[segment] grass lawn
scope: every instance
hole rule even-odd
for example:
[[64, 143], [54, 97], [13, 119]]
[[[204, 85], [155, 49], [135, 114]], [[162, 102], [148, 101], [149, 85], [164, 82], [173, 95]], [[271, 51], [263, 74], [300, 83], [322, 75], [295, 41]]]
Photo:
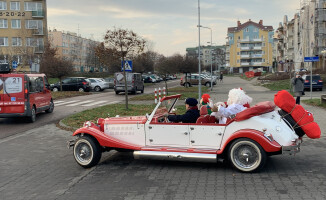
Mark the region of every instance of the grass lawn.
[[[100, 107], [84, 111], [81, 112], [70, 116], [64, 119], [63, 120], [62, 122], [66, 125], [70, 127], [73, 127], [73, 129], [81, 127], [85, 121], [89, 121], [96, 122], [98, 118], [104, 118], [108, 117], [108, 113], [110, 117], [115, 117], [116, 115], [123, 116], [145, 116], [147, 112], [149, 115], [153, 110], [155, 106], [155, 104], [145, 105], [136, 105], [130, 104], [128, 105], [129, 109], [130, 110], [125, 110], [125, 104], [110, 104], [112, 105], [107, 105]], [[177, 106], [177, 114], [181, 114], [185, 113], [185, 106]]]
[[326, 104], [321, 104], [319, 97], [317, 100], [317, 98], [315, 99], [302, 100], [300, 100], [306, 104], [313, 106], [321, 107], [322, 108], [326, 108]]
[[[189, 97], [198, 99], [198, 87], [194, 86], [195, 87], [188, 87], [190, 88], [183, 87], [179, 86], [181, 87], [169, 88], [168, 91], [168, 95], [181, 94], [182, 94], [181, 99], [189, 98]], [[130, 97], [130, 101], [140, 101], [153, 100], [155, 99], [154, 92], [154, 90], [152, 94], [139, 95], [131, 98]], [[206, 93], [208, 92], [210, 87], [207, 87], [203, 86], [202, 89], [202, 93]], [[163, 94], [160, 95], [163, 96]], [[158, 95], [158, 93], [156, 94]], [[156, 97], [158, 98], [158, 96]]]
[[262, 86], [267, 88], [273, 91], [286, 90], [290, 90], [290, 79], [286, 79], [284, 80], [272, 81], [262, 84]]
[[78, 96], [90, 95], [92, 93], [88, 92], [84, 92], [72, 91], [59, 91], [57, 92], [51, 92], [52, 98], [55, 100], [66, 98]]

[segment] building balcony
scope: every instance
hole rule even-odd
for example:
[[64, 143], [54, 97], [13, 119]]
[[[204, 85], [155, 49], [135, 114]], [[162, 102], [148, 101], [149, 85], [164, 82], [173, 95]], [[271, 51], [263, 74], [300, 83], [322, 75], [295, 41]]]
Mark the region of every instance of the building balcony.
[[33, 35], [43, 36], [44, 35], [43, 28], [39, 29], [34, 29], [33, 31]]
[[240, 40], [239, 39], [240, 43], [246, 43], [250, 42], [250, 39], [248, 38]]
[[242, 55], [239, 57], [244, 58], [250, 58], [250, 55]]
[[254, 66], [262, 66], [263, 63], [261, 62], [252, 62], [251, 64]]
[[254, 54], [250, 56], [253, 58], [262, 58], [264, 56], [261, 54]]
[[39, 45], [39, 46], [34, 47], [34, 54], [43, 54], [44, 52], [44, 46], [43, 45]]
[[32, 17], [35, 18], [44, 18], [44, 11], [43, 10], [39, 10], [37, 11], [32, 11]]
[[262, 47], [260, 46], [257, 46], [253, 47], [253, 50], [262, 50]]
[[241, 62], [240, 65], [243, 66], [249, 66], [251, 64], [248, 62]]
[[247, 51], [250, 50], [250, 47], [240, 47], [241, 52], [242, 51], [246, 51], [247, 49]]

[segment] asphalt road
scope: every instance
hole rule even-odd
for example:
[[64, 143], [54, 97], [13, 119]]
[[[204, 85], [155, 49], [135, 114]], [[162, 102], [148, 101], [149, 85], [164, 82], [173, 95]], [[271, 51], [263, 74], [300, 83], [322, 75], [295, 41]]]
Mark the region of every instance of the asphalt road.
[[[73, 159], [72, 150], [66, 149], [66, 141], [72, 138], [70, 132], [59, 129], [52, 123], [0, 139], [0, 200], [25, 199], [86, 200], [93, 199], [126, 200], [195, 199], [207, 200], [212, 199], [246, 199], [250, 200], [257, 199], [261, 200], [288, 199], [312, 199], [321, 200], [326, 199], [326, 158], [325, 154], [326, 140], [325, 126], [326, 114], [325, 110], [303, 105], [307, 109], [313, 112], [316, 120], [322, 128], [322, 138], [317, 140], [305, 138], [300, 153], [294, 156], [279, 155], [270, 157], [264, 169], [258, 173], [241, 173], [222, 163], [213, 164], [180, 162], [170, 162], [147, 160], [133, 160], [131, 153], [110, 152], [104, 153], [100, 164], [90, 169], [82, 169]], [[226, 101], [228, 90], [240, 86], [254, 99], [254, 103], [267, 100], [272, 100], [275, 93], [264, 88], [255, 86], [251, 83], [235, 77], [225, 77], [224, 82], [215, 87], [211, 95], [215, 101]], [[0, 128], [3, 130], [1, 123]]]
[[[32, 123], [28, 123], [25, 118], [0, 118], [0, 139], [13, 135], [21, 133], [28, 130], [43, 126], [47, 124], [55, 123], [64, 118], [72, 114], [96, 107], [108, 104], [117, 103], [125, 100], [125, 96], [123, 92], [118, 95], [116, 95], [113, 89], [108, 89], [102, 92], [92, 92], [92, 95], [81, 96], [59, 100], [55, 101], [55, 109], [53, 113], [49, 114], [43, 112], [37, 115], [36, 122]], [[165, 86], [165, 82], [155, 83], [156, 84], [146, 86], [144, 93], [146, 94], [154, 92], [154, 88], [162, 88]], [[174, 87], [180, 84], [180, 79], [176, 80], [172, 80], [167, 82], [169, 87]], [[129, 97], [133, 97], [134, 95], [129, 94]], [[140, 95], [139, 91], [136, 95]], [[98, 102], [100, 104], [94, 104]]]

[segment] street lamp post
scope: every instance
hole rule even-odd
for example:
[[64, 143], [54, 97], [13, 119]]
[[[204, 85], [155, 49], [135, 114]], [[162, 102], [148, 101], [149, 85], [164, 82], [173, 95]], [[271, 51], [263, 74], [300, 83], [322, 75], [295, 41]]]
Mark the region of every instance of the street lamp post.
[[212, 40], [212, 28], [208, 27], [200, 26], [203, 28], [209, 29], [211, 33], [211, 41], [210, 42], [211, 46], [210, 53], [210, 57], [211, 63], [210, 61], [211, 65], [211, 82], [210, 84], [211, 88], [211, 92], [212, 90], [213, 85], [212, 82], [212, 45], [213, 47]]
[[198, 0], [198, 35], [199, 39], [198, 52], [198, 70], [199, 76], [198, 91], [198, 98], [200, 101], [201, 97], [201, 59], [200, 44], [200, 26], [201, 28], [200, 21], [200, 0]]

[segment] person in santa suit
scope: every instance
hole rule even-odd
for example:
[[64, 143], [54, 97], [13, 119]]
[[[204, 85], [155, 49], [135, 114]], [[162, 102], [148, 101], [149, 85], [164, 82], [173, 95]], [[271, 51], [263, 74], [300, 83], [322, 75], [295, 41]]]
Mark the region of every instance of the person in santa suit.
[[211, 115], [216, 117], [219, 121], [219, 124], [224, 124], [227, 122], [227, 118], [228, 118], [250, 107], [250, 103], [252, 102], [252, 98], [245, 94], [245, 92], [241, 89], [243, 88], [235, 88], [237, 89], [232, 89], [230, 90], [228, 95], [228, 99], [226, 103], [220, 102], [216, 103], [213, 107], [212, 111], [213, 111]]

